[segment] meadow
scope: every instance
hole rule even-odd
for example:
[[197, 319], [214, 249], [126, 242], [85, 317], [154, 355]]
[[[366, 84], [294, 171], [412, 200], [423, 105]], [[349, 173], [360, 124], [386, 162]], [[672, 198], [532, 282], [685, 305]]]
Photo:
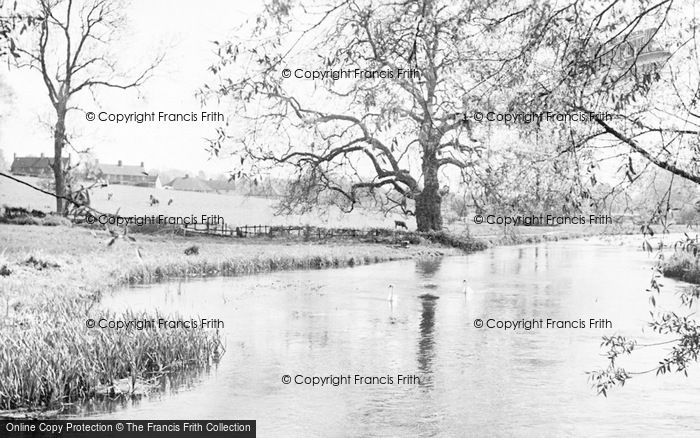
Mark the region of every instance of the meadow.
[[[91, 191], [91, 206], [97, 210], [106, 213], [118, 213], [123, 216], [138, 215], [194, 216], [199, 217], [203, 215], [221, 215], [229, 226], [233, 227], [245, 225], [311, 225], [343, 228], [393, 227], [393, 219], [409, 221], [409, 227], [415, 228], [415, 220], [401, 217], [397, 215], [385, 217], [383, 214], [359, 210], [344, 215], [338, 210], [320, 211], [304, 215], [275, 215], [277, 200], [273, 199], [231, 194], [205, 193], [150, 188], [113, 184], [108, 187], [96, 188]], [[52, 197], [5, 178], [0, 178], [0, 205], [50, 211], [55, 210], [55, 202]], [[42, 182], [38, 178], [20, 177], [23, 181], [39, 186]], [[150, 205], [150, 195], [160, 200], [157, 205]]]
[[[91, 194], [92, 208], [105, 213], [118, 213], [123, 216], [138, 215], [159, 215], [188, 217], [192, 215], [199, 218], [203, 215], [221, 215], [229, 227], [248, 225], [306, 225], [339, 228], [394, 228], [394, 219], [406, 222], [410, 231], [416, 229], [415, 218], [395, 214], [384, 215], [380, 212], [358, 209], [346, 215], [336, 209], [321, 209], [305, 215], [276, 215], [277, 199], [272, 199], [232, 194], [204, 193], [160, 189], [113, 184], [108, 187], [94, 189]], [[535, 226], [504, 227], [499, 225], [474, 224], [472, 216], [449, 220], [446, 214], [445, 227], [451, 234], [478, 238], [493, 244], [515, 244], [603, 234], [627, 234], [640, 231], [633, 224], [605, 226], [589, 225], [564, 225], [555, 227]], [[20, 207], [50, 212], [56, 207], [52, 197], [5, 178], [0, 178], [0, 206]], [[35, 185], [42, 184], [38, 178], [20, 177], [25, 181]], [[160, 200], [157, 205], [150, 205], [150, 195]]]

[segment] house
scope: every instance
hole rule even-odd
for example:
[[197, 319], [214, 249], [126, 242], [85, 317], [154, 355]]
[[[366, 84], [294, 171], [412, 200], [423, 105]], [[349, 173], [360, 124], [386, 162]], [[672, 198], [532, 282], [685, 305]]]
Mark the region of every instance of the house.
[[[15, 153], [10, 172], [15, 175], [22, 176], [45, 177], [54, 175], [52, 166], [54, 162], [53, 157], [45, 157], [43, 153], [38, 157], [33, 157], [29, 156], [23, 157], [18, 157]], [[70, 154], [69, 156], [61, 159], [63, 168], [65, 169], [69, 167], [70, 161]]]
[[189, 175], [185, 175], [184, 177], [179, 177], [174, 179], [166, 185], [166, 188], [170, 188], [174, 190], [192, 191], [199, 192], [209, 192], [214, 190], [207, 184], [207, 182], [201, 179], [189, 177]]
[[98, 177], [111, 184], [122, 184], [139, 186], [161, 188], [161, 183], [158, 175], [152, 175], [146, 172], [143, 161], [138, 165], [124, 165], [120, 159], [117, 164], [111, 164], [97, 163], [97, 173]]
[[215, 180], [210, 178], [206, 183], [210, 188], [218, 193], [227, 193], [236, 192], [237, 189], [235, 181], [227, 179], [219, 179]]

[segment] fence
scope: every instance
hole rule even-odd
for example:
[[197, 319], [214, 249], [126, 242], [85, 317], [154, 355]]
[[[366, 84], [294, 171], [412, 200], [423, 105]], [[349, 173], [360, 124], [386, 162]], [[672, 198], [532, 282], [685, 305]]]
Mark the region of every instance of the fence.
[[[244, 225], [232, 227], [224, 223], [197, 223], [180, 226], [162, 227], [172, 229], [179, 228], [183, 235], [204, 235], [224, 237], [246, 238], [255, 237], [267, 237], [274, 238], [278, 237], [299, 238], [310, 240], [316, 240], [342, 238], [365, 239], [375, 239], [386, 237], [402, 240], [409, 239], [413, 233], [403, 230], [396, 230], [381, 228], [358, 229], [354, 228], [327, 228], [314, 226], [258, 225]], [[76, 224], [91, 223], [86, 219], [89, 213], [83, 210], [71, 213], [68, 217]], [[116, 220], [119, 215], [107, 214]], [[148, 232], [154, 231], [154, 227], [148, 226]]]
[[246, 238], [251, 237], [295, 237], [307, 239], [355, 238], [368, 238], [405, 236], [411, 233], [402, 230], [393, 231], [389, 229], [381, 229], [377, 228], [369, 229], [341, 228], [329, 228], [310, 226], [281, 226], [259, 225], [246, 225], [234, 227], [230, 227], [224, 224], [220, 225], [202, 224], [192, 224], [184, 227], [184, 233], [203, 234], [230, 237]]

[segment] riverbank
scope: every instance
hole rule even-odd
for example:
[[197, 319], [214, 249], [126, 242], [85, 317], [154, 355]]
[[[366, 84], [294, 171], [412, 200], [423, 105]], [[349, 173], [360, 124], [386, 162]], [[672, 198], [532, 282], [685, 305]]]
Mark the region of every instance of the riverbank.
[[217, 330], [124, 330], [88, 328], [89, 321], [179, 320], [179, 315], [160, 315], [156, 309], [149, 313], [114, 315], [101, 310], [97, 304], [103, 293], [128, 284], [144, 284], [170, 279], [225, 275], [241, 275], [292, 269], [315, 269], [359, 265], [424, 256], [461, 254], [459, 250], [434, 244], [402, 246], [353, 242], [309, 243], [261, 239], [230, 239], [136, 234], [132, 236], [114, 235], [102, 230], [91, 230], [79, 227], [0, 225], [3, 242], [0, 258], [0, 308], [5, 317], [0, 329], [0, 411], [35, 410], [50, 410], [55, 416], [65, 404], [101, 395], [133, 395], [147, 392], [149, 381], [164, 373], [188, 368], [209, 366], [224, 352]]
[[[0, 330], [0, 410], [34, 409], [60, 409], [64, 404], [100, 395], [133, 395], [147, 391], [149, 379], [170, 371], [211, 365], [224, 352], [216, 330], [186, 330], [187, 336], [180, 336], [180, 330], [132, 330], [90, 329], [86, 327], [88, 320], [147, 320], [159, 318], [177, 320], [179, 315], [159, 315], [156, 309], [144, 314], [110, 315], [99, 309], [98, 303], [103, 293], [130, 284], [146, 284], [170, 279], [215, 276], [233, 276], [296, 269], [315, 269], [361, 265], [416, 257], [464, 254], [454, 246], [469, 250], [486, 248], [479, 238], [459, 238], [443, 233], [415, 237], [420, 244], [400, 245], [342, 240], [323, 242], [260, 238], [240, 239], [136, 233], [127, 235], [81, 227], [0, 225], [4, 245], [0, 253], [0, 310], [6, 314]], [[549, 229], [552, 233], [534, 234], [505, 234], [488, 240], [491, 245], [523, 244], [583, 237], [599, 234], [589, 231], [575, 233]]]

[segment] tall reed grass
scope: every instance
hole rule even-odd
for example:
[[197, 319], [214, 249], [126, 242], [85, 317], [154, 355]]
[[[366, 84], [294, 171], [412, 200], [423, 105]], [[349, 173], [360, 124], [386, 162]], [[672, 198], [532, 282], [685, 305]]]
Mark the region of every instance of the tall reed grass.
[[128, 329], [86, 328], [87, 319], [125, 320], [182, 319], [177, 315], [161, 315], [148, 312], [117, 314], [102, 310], [91, 310], [87, 300], [77, 298], [64, 300], [53, 298], [36, 307], [15, 309], [5, 321], [0, 332], [0, 410], [12, 410], [21, 408], [46, 409], [59, 407], [63, 404], [87, 399], [112, 388], [121, 380], [129, 379], [131, 389], [135, 389], [138, 383], [167, 372], [208, 366], [224, 352], [218, 332], [198, 329]]

